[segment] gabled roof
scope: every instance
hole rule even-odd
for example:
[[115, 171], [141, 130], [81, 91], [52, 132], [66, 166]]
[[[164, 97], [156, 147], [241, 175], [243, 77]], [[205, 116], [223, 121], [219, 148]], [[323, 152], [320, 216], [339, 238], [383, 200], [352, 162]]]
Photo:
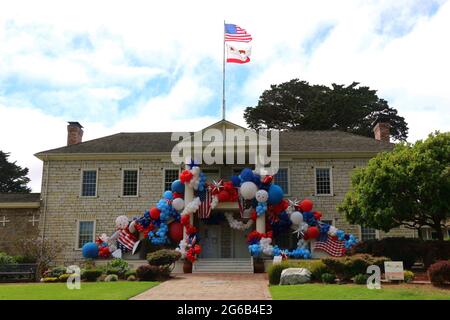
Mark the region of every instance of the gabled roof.
[[[318, 130], [316, 131], [284, 131], [280, 132], [280, 141], [279, 148], [280, 153], [314, 153], [355, 152], [376, 153], [393, 149], [393, 144], [376, 140], [377, 139], [357, 135], [336, 130], [322, 131]], [[83, 142], [82, 143], [49, 150], [37, 153], [36, 156], [42, 159], [46, 156], [61, 154], [67, 155], [98, 154], [115, 154], [170, 153], [177, 142], [171, 140], [172, 132], [137, 132], [135, 133], [120, 133], [96, 139]], [[222, 120], [202, 130], [210, 128], [219, 128], [225, 126], [228, 128], [244, 128], [225, 120]]]

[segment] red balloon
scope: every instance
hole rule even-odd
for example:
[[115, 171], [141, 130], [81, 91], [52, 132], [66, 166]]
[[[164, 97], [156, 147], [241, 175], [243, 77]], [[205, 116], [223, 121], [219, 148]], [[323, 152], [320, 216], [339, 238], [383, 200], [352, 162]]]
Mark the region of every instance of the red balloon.
[[312, 210], [313, 206], [313, 202], [309, 199], [303, 199], [305, 200], [301, 201], [300, 206], [301, 211], [306, 212], [310, 212]]
[[318, 228], [314, 226], [310, 226], [305, 233], [305, 235], [307, 238], [308, 240], [309, 238], [316, 239], [320, 234], [320, 232]]
[[173, 199], [179, 198], [183, 198], [184, 196], [182, 193], [174, 192], [171, 194], [173, 195]]
[[219, 202], [226, 202], [230, 201], [230, 196], [229, 192], [225, 191], [227, 190], [223, 190], [219, 192], [218, 197]]
[[265, 176], [263, 180], [263, 184], [270, 184], [272, 182], [273, 178], [273, 176], [269, 175], [267, 176]]
[[183, 227], [181, 223], [177, 222], [173, 222], [169, 224], [169, 236], [175, 243], [179, 243], [183, 238]]
[[161, 211], [157, 208], [155, 207], [150, 209], [150, 217], [154, 220], [155, 220], [159, 219]]
[[180, 220], [181, 224], [185, 226], [190, 224], [190, 216], [189, 214], [185, 214], [181, 216]]
[[317, 220], [321, 220], [322, 214], [321, 212], [315, 211], [313, 214], [315, 219]]

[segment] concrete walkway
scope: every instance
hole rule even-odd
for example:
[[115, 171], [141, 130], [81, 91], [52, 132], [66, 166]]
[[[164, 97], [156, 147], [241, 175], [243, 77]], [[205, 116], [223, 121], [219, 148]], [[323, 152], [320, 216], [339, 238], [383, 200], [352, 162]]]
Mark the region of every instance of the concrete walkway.
[[171, 279], [130, 299], [133, 300], [272, 300], [268, 288], [267, 274], [180, 274]]

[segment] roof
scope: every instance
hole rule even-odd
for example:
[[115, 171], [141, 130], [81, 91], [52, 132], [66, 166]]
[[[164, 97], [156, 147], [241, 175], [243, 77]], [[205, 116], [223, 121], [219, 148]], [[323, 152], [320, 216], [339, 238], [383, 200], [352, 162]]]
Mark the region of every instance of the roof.
[[[391, 150], [394, 147], [392, 143], [384, 142], [371, 138], [335, 130], [321, 131], [284, 131], [280, 132], [280, 142], [279, 149], [280, 153], [287, 152], [291, 153], [350, 152], [362, 152], [377, 153], [383, 151]], [[178, 141], [171, 141], [172, 132], [136, 132], [134, 133], [120, 133], [72, 145], [45, 151], [36, 154], [37, 157], [60, 154], [68, 155], [95, 154], [162, 153], [170, 153]], [[226, 122], [218, 122], [206, 128], [217, 127], [223, 123], [229, 127], [231, 123], [227, 121]]]
[[23, 202], [36, 202], [40, 201], [40, 193], [0, 193], [0, 203], [4, 203]]
[[36, 209], [40, 207], [40, 199], [41, 193], [0, 193], [0, 208], [10, 208], [14, 209], [17, 208], [36, 208]]

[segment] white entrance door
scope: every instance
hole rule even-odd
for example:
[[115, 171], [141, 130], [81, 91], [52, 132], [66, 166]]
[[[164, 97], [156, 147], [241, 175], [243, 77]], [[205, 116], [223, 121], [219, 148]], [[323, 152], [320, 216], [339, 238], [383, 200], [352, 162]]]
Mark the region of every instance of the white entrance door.
[[201, 257], [204, 258], [221, 258], [220, 249], [220, 225], [210, 225], [208, 226], [204, 226], [200, 241], [202, 246], [202, 250]]

